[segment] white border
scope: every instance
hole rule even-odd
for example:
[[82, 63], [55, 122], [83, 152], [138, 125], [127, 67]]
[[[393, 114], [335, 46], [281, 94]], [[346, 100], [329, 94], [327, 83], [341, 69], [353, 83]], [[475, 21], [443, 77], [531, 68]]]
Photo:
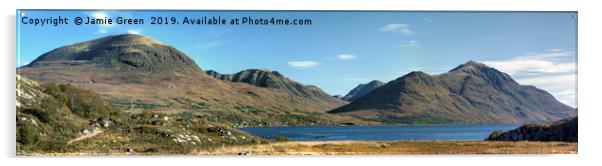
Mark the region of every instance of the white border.
[[[569, 1], [565, 0], [424, 0], [393, 1], [389, 0], [333, 0], [329, 1], [307, 0], [284, 1], [278, 0], [213, 0], [205, 1], [183, 0], [148, 0], [144, 1], [126, 0], [83, 1], [61, 0], [23, 0], [21, 1], [3, 1], [1, 6], [2, 10], [2, 31], [1, 49], [4, 53], [0, 62], [2, 83], [1, 90], [3, 111], [0, 143], [1, 147], [0, 153], [3, 160], [2, 165], [110, 165], [221, 165], [225, 164], [242, 165], [254, 164], [259, 165], [342, 165], [460, 165], [478, 165], [482, 166], [499, 165], [590, 165], [602, 163], [598, 152], [602, 149], [599, 142], [602, 138], [600, 134], [598, 119], [602, 117], [600, 108], [602, 77], [600, 43], [600, 17], [602, 14], [599, 5], [592, 0]], [[579, 128], [579, 155], [448, 155], [362, 156], [337, 156], [315, 157], [293, 156], [269, 157], [141, 157], [132, 158], [112, 157], [96, 158], [92, 157], [46, 158], [14, 158], [15, 144], [15, 115], [14, 111], [15, 101], [15, 9], [181, 9], [200, 10], [204, 9], [219, 10], [225, 9], [238, 10], [411, 10], [506, 11], [578, 11], [579, 22], [578, 69], [578, 91], [580, 123]]]

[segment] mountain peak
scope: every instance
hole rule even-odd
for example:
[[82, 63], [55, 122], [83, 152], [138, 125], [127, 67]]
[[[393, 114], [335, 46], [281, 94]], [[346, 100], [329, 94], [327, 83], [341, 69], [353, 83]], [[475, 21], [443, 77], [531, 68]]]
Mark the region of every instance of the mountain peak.
[[252, 69], [248, 69], [232, 74], [221, 74], [213, 70], [206, 71], [206, 75], [207, 74], [217, 79], [225, 81], [232, 82], [244, 83], [258, 87], [269, 88], [279, 90], [295, 96], [324, 100], [329, 101], [333, 100], [334, 98], [321, 90], [319, 87], [312, 85], [304, 85], [288, 78], [276, 71], [271, 71], [267, 69], [261, 68], [254, 68]]
[[341, 99], [348, 101], [352, 101], [362, 97], [366, 95], [375, 89], [379, 88], [380, 87], [385, 84], [382, 82], [377, 80], [373, 80], [366, 84], [360, 84], [353, 89]]
[[462, 64], [451, 70], [450, 71], [450, 72], [457, 71], [463, 71], [477, 68], [490, 68], [484, 64], [478, 62], [473, 60], [471, 60], [467, 62], [463, 64]]
[[128, 45], [145, 45], [149, 46], [158, 45], [166, 46], [166, 44], [159, 41], [150, 37], [136, 34], [118, 34], [120, 35], [115, 35], [109, 36], [102, 38], [96, 40], [99, 42], [109, 42], [113, 44]]
[[413, 71], [409, 73], [402, 77], [400, 78], [411, 77], [419, 77], [421, 78], [426, 77], [430, 77], [430, 75], [424, 72], [420, 71]]
[[87, 41], [61, 47], [53, 50], [42, 55], [28, 65], [29, 67], [55, 65], [66, 65], [70, 66], [74, 64], [80, 65], [90, 64], [96, 67], [115, 69], [119, 70], [122, 69], [130, 70], [130, 69], [148, 72], [181, 71], [192, 71], [200, 69], [193, 60], [182, 52], [173, 47], [146, 36], [131, 34], [120, 34]]
[[381, 81], [377, 80], [373, 80], [369, 82], [368, 85], [373, 84], [378, 84], [380, 85], [385, 84]]

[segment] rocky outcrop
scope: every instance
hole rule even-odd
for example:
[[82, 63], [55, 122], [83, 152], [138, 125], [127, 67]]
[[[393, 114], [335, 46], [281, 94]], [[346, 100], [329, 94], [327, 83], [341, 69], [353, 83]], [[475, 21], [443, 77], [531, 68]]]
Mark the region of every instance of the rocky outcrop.
[[485, 140], [494, 141], [555, 141], [574, 142], [578, 142], [578, 121], [577, 117], [562, 120], [551, 123], [532, 124], [524, 125], [516, 129], [505, 132], [499, 131], [494, 132]]

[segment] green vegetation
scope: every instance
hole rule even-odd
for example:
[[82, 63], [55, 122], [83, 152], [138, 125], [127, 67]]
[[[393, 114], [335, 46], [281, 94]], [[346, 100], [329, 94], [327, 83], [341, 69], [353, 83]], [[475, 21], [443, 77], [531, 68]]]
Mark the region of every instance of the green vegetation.
[[226, 145], [230, 146], [263, 143], [262, 139], [216, 122], [208, 122], [205, 117], [194, 112], [182, 112], [175, 114], [168, 114], [156, 111], [145, 110], [137, 113], [130, 113], [126, 115], [122, 110], [114, 108], [98, 94], [91, 91], [80, 89], [68, 84], [39, 84], [21, 78], [18, 82], [17, 109], [17, 153], [23, 155], [34, 153], [59, 153], [82, 152], [109, 153], [134, 152], [172, 154], [184, 154], [193, 152], [193, 150], [211, 148]]
[[43, 93], [48, 94], [57, 100], [59, 104], [62, 104], [68, 108], [73, 113], [82, 118], [90, 120], [94, 120], [109, 119], [113, 121], [119, 121], [123, 119], [123, 112], [120, 110], [112, 108], [109, 103], [104, 100], [96, 93], [90, 91], [79, 89], [69, 84], [42, 84]]
[[281, 135], [277, 135], [275, 138], [276, 141], [279, 142], [285, 142], [289, 141], [289, 138], [287, 136]]
[[488, 136], [489, 137], [485, 140], [492, 140], [499, 137], [500, 136], [504, 133], [504, 132], [500, 130], [497, 130], [493, 132]]

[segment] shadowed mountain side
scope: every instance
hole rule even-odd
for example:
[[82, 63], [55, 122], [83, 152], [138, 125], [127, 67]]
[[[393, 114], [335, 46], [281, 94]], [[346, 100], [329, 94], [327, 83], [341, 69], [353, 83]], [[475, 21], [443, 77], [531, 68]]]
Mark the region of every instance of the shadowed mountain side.
[[[344, 104], [342, 100], [318, 100], [285, 93], [279, 89], [255, 87], [249, 84], [233, 83], [216, 79], [206, 74], [189, 58], [184, 54], [172, 47], [140, 35], [116, 35], [62, 47], [46, 53], [27, 66], [18, 68], [18, 73], [34, 80], [46, 83], [69, 83], [81, 88], [92, 90], [99, 93], [104, 98], [110, 101], [113, 106], [135, 113], [139, 110], [153, 110], [174, 113], [186, 111], [192, 111], [197, 112], [206, 119], [227, 123], [238, 126], [289, 125], [330, 124], [336, 124], [341, 120], [362, 123], [355, 118], [327, 114], [326, 111]], [[307, 95], [316, 95], [314, 89]], [[304, 89], [312, 89], [310, 86]]]
[[549, 93], [531, 86], [521, 86], [508, 75], [479, 63], [471, 61], [453, 69], [446, 73], [432, 76], [422, 72], [412, 72], [386, 84], [374, 90], [370, 93], [348, 104], [330, 111], [330, 113], [350, 115], [367, 119], [393, 123], [527, 123], [553, 121], [577, 115], [577, 110], [559, 102]]
[[565, 119], [551, 123], [536, 124], [532, 124], [524, 125], [516, 129], [505, 132], [497, 131], [491, 134], [486, 140], [495, 141], [555, 141], [578, 142], [578, 121], [577, 117], [571, 118]]
[[382, 82], [377, 80], [374, 80], [366, 84], [361, 84], [359, 85], [353, 89], [347, 94], [341, 99], [343, 99], [347, 101], [353, 101], [366, 95], [375, 89], [385, 84], [385, 83]]

